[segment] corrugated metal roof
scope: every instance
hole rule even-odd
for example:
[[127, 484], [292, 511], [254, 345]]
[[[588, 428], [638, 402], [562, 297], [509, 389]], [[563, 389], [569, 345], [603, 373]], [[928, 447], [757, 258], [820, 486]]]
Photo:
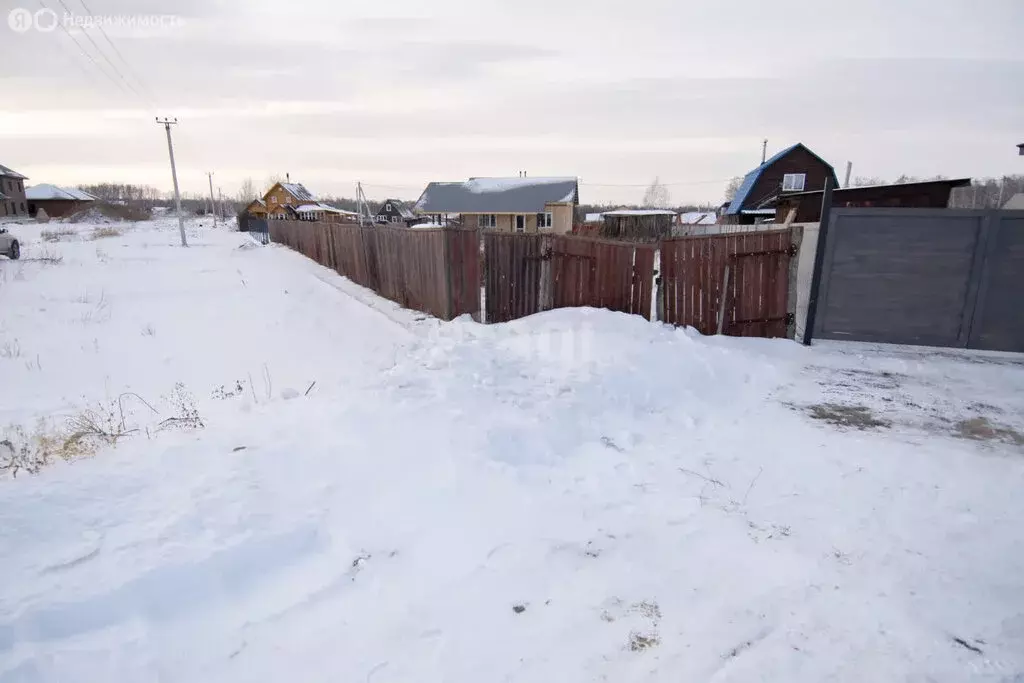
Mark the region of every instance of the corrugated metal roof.
[[527, 213], [542, 212], [547, 204], [574, 202], [578, 200], [578, 182], [576, 178], [474, 178], [464, 182], [433, 182], [428, 185], [414, 207], [415, 211], [423, 213]]
[[10, 168], [0, 164], [0, 176], [9, 177], [17, 179], [27, 179], [27, 177], [10, 169]]
[[749, 194], [765, 169], [766, 169], [774, 163], [797, 148], [802, 147], [813, 155], [818, 156], [801, 143], [797, 143], [778, 152], [771, 157], [765, 160], [765, 162], [745, 175], [732, 201], [729, 205], [725, 212], [728, 215], [734, 215], [740, 212]]
[[315, 202], [316, 200], [312, 193], [300, 183], [281, 183], [282, 187], [299, 201], [308, 201]]

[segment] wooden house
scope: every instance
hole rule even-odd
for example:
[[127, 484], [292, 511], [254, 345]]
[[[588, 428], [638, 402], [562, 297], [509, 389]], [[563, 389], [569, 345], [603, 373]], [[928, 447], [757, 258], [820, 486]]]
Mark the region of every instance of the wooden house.
[[599, 236], [608, 238], [640, 242], [654, 242], [672, 235], [672, 231], [676, 218], [676, 212], [671, 210], [649, 209], [622, 209], [603, 213], [601, 226], [598, 232]]
[[746, 174], [731, 201], [720, 218], [720, 223], [747, 224], [774, 220], [776, 213], [775, 205], [779, 196], [785, 192], [798, 192], [823, 190], [826, 178], [832, 178], [833, 188], [838, 186], [836, 175], [832, 166], [800, 142], [777, 153]]
[[375, 213], [375, 222], [383, 224], [385, 223], [397, 225], [404, 225], [408, 227], [420, 222], [425, 219], [417, 217], [415, 213], [402, 200], [394, 199], [386, 199], [377, 210]]

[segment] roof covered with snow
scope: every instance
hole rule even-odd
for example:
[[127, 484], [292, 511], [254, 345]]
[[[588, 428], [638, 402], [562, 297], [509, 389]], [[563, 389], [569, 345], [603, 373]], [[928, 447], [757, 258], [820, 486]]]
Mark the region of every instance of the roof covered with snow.
[[0, 176], [12, 178], [17, 179], [27, 179], [27, 177], [17, 172], [10, 168], [0, 164]]
[[570, 203], [578, 200], [578, 182], [576, 178], [532, 178], [512, 177], [508, 178], [473, 178], [464, 182], [433, 182], [429, 184], [415, 205], [414, 210], [423, 213], [520, 213], [543, 212], [546, 205], [554, 203]]
[[391, 204], [393, 210], [399, 214], [403, 218], [409, 220], [414, 219], [415, 215], [411, 209], [407, 206], [404, 201], [396, 199], [386, 199], [376, 213], [379, 214], [385, 213], [385, 208], [387, 204]]
[[80, 189], [68, 187], [62, 187], [50, 184], [40, 184], [25, 189], [26, 199], [32, 201], [60, 200], [71, 201], [96, 201], [96, 197]]
[[310, 212], [322, 212], [357, 216], [358, 213], [336, 208], [321, 202], [309, 203], [295, 207], [295, 211], [299, 213]]
[[670, 210], [654, 209], [622, 209], [612, 211], [604, 212], [602, 216], [643, 216], [666, 215], [675, 215], [675, 212]]
[[602, 222], [603, 213], [586, 213], [584, 218], [584, 222], [591, 223]]
[[702, 212], [701, 210], [694, 212], [684, 212], [679, 215], [680, 223], [691, 225], [708, 225], [717, 223], [717, 216], [715, 212], [711, 211]]
[[308, 202], [315, 202], [315, 196], [306, 188], [300, 183], [280, 183], [281, 187], [298, 200]]
[[1016, 193], [1006, 202], [1002, 208], [1006, 210], [1024, 210], [1024, 193]]

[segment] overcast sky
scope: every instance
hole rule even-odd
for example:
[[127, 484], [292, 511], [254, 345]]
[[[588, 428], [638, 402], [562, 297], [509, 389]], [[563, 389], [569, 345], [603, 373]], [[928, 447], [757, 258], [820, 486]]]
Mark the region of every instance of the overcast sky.
[[[173, 14], [156, 27], [104, 26], [126, 67], [98, 30], [14, 31], [6, 22], [13, 8], [41, 9], [40, 0], [0, 0], [0, 162], [30, 176], [30, 183], [74, 184], [116, 180], [171, 188], [165, 136], [154, 116], [177, 116], [181, 122], [173, 131], [182, 191], [205, 192], [207, 170], [215, 171], [214, 183], [233, 195], [247, 175], [261, 187], [269, 175], [289, 173], [316, 193], [351, 196], [359, 179], [371, 198], [416, 197], [427, 181], [503, 175], [561, 175], [581, 177], [581, 202], [637, 203], [655, 175], [667, 183], [673, 202], [720, 202], [726, 180], [759, 164], [762, 138], [768, 138], [768, 154], [800, 140], [833, 164], [841, 177], [849, 159], [857, 176], [993, 176], [1024, 171], [1014, 146], [1024, 139], [1024, 0], [860, 0], [843, 3], [779, 0], [514, 0], [407, 0], [286, 2], [263, 0], [85, 0], [94, 16]], [[80, 0], [41, 0], [60, 16], [90, 17]], [[140, 93], [134, 94], [95, 52], [98, 45]], [[106, 69], [108, 79], [84, 56], [74, 38]]]

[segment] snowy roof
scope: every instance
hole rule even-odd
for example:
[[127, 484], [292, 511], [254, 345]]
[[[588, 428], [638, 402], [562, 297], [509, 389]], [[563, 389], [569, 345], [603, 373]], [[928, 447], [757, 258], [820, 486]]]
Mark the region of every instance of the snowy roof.
[[305, 204], [295, 207], [295, 211], [300, 213], [307, 212], [314, 212], [318, 211], [337, 214], [341, 214], [357, 216], [357, 213], [333, 207], [323, 203], [318, 202], [316, 203]]
[[715, 212], [705, 212], [698, 211], [694, 212], [685, 212], [680, 214], [680, 223], [692, 225], [708, 225], [717, 223], [717, 216]]
[[[725, 213], [729, 215], [739, 214], [750, 192], [764, 171], [770, 166], [798, 148], [803, 148], [812, 155], [817, 156], [801, 143], [797, 143], [780, 151], [764, 161], [761, 165], [747, 173], [744, 177]], [[832, 167], [822, 160], [831, 169]]]
[[650, 209], [622, 209], [606, 212], [604, 212], [603, 216], [642, 216], [665, 215], [675, 215], [675, 212], [670, 210]]
[[774, 216], [776, 213], [776, 209], [772, 208], [766, 208], [762, 209], [745, 209], [740, 211], [740, 213], [745, 215], [766, 216]]
[[18, 179], [27, 179], [27, 177], [1, 164], [0, 165], [0, 176], [4, 177], [8, 177]]
[[386, 199], [376, 213], [381, 215], [385, 206], [390, 203], [395, 211], [398, 212], [401, 217], [405, 219], [414, 219], [415, 215], [410, 208], [408, 208], [402, 200], [392, 199]]
[[602, 213], [586, 213], [584, 218], [584, 222], [592, 223], [601, 222], [603, 215]]
[[547, 204], [576, 202], [578, 195], [578, 182], [576, 178], [532, 178], [513, 177], [509, 178], [472, 178], [464, 182], [433, 182], [428, 185], [414, 207], [416, 211], [427, 213], [522, 213], [543, 211]]
[[40, 184], [25, 189], [26, 199], [32, 201], [51, 200], [96, 201], [96, 197], [80, 189], [67, 187], [61, 187], [50, 184]]
[[280, 183], [281, 187], [293, 196], [297, 200], [302, 201], [315, 202], [315, 196], [306, 188], [300, 183]]

